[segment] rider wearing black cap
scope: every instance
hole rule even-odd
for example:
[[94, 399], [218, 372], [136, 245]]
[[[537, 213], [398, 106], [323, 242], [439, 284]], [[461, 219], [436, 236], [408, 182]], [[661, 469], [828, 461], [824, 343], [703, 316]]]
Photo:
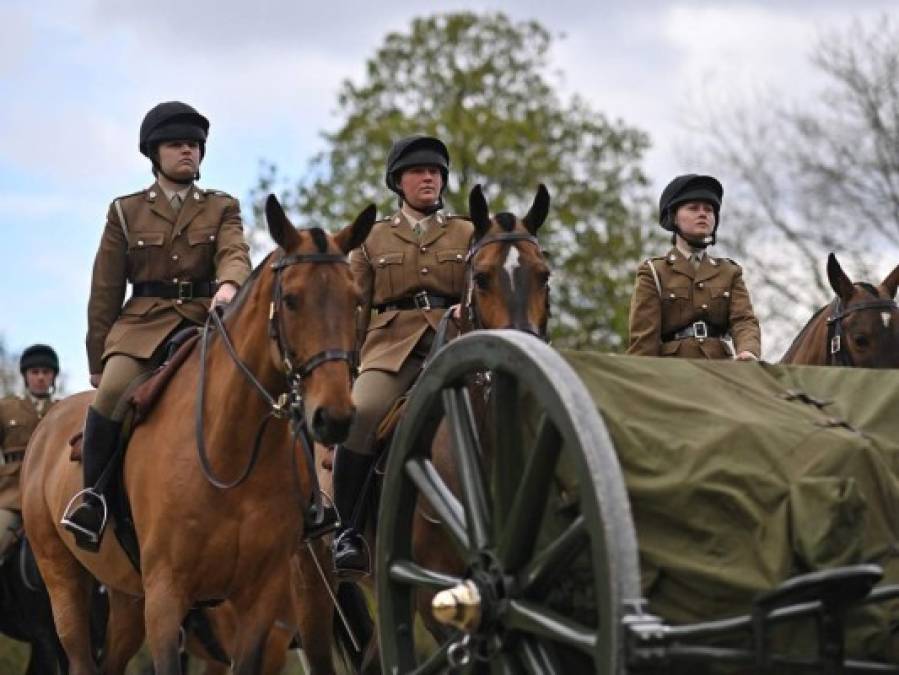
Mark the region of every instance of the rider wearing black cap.
[[366, 572], [370, 565], [360, 533], [364, 528], [367, 500], [370, 493], [365, 487], [374, 459], [374, 438], [379, 423], [398, 397], [407, 391], [419, 373], [442, 314], [459, 301], [464, 285], [465, 255], [474, 229], [469, 219], [445, 215], [440, 211], [449, 171], [449, 154], [444, 142], [431, 136], [413, 135], [395, 142], [387, 158], [385, 177], [386, 186], [398, 196], [399, 208], [392, 216], [376, 223], [364, 244], [350, 254], [351, 266], [362, 295], [358, 324], [361, 353], [361, 373], [354, 386], [353, 397], [357, 412], [346, 443], [337, 449], [334, 464], [334, 498], [344, 526], [335, 538], [334, 557], [338, 573]]
[[[137, 377], [156, 367], [162, 360], [166, 339], [181, 327], [202, 324], [211, 306], [230, 301], [251, 270], [238, 201], [226, 193], [196, 187], [210, 126], [207, 118], [185, 103], [173, 101], [158, 104], [147, 113], [140, 127], [138, 151], [150, 159], [156, 182], [147, 189], [115, 199], [110, 206], [94, 266], [88, 310], [87, 352], [91, 383], [98, 388], [85, 423], [82, 454], [85, 488], [63, 516], [63, 525], [74, 533], [79, 546], [96, 551], [105, 523], [104, 496], [92, 489], [117, 447], [123, 409], [119, 404], [122, 394]], [[131, 287], [130, 298], [125, 299], [128, 283]]]
[[21, 396], [10, 396], [0, 400], [0, 560], [15, 538], [15, 534], [21, 523], [20, 469], [28, 440], [38, 424], [55, 402], [52, 397], [55, 390], [55, 382], [59, 372], [59, 361], [56, 353], [50, 346], [43, 344], [34, 344], [25, 349], [21, 355], [19, 364], [25, 387], [25, 393]]
[[720, 182], [712, 176], [693, 174], [677, 176], [662, 192], [659, 204], [659, 224], [671, 234], [673, 248], [664, 256], [648, 259], [639, 267], [630, 309], [628, 354], [693, 358], [735, 358], [739, 360], [757, 360], [760, 355], [760, 330], [739, 265], [729, 258], [714, 258], [707, 254], [707, 247], [715, 243], [724, 191]]

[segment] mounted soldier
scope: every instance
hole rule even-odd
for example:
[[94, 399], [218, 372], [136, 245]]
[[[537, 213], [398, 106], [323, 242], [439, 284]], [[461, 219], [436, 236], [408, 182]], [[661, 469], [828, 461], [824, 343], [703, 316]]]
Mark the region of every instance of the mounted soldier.
[[[98, 389], [85, 421], [82, 454], [85, 489], [75, 498], [61, 521], [83, 548], [96, 551], [105, 523], [104, 497], [93, 489], [115, 451], [121, 433], [123, 410], [119, 403], [132, 381], [161, 364], [167, 339], [182, 328], [203, 325], [208, 310], [231, 299], [250, 273], [250, 262], [237, 199], [223, 192], [197, 187], [209, 129], [209, 120], [184, 102], [172, 101], [158, 104], [145, 115], [139, 131], [139, 151], [151, 161], [155, 182], [149, 188], [118, 198], [111, 203], [94, 265], [88, 312], [87, 352], [91, 384]], [[131, 297], [123, 304], [127, 282], [132, 284]]]
[[345, 444], [338, 447], [334, 461], [334, 501], [343, 523], [334, 540], [334, 560], [337, 573], [366, 573], [370, 568], [361, 533], [365, 520], [366, 484], [375, 459], [373, 446], [378, 425], [395, 401], [408, 390], [419, 374], [433, 341], [436, 328], [446, 309], [458, 303], [465, 284], [465, 257], [474, 229], [469, 219], [441, 213], [451, 159], [444, 143], [436, 138], [417, 134], [396, 141], [387, 157], [385, 183], [398, 197], [399, 209], [389, 217], [376, 223], [364, 244], [351, 253], [351, 266], [362, 297], [359, 309], [358, 342], [361, 348], [361, 372], [352, 391], [357, 413]]
[[714, 258], [708, 254], [707, 247], [715, 244], [723, 195], [721, 183], [712, 176], [689, 174], [675, 177], [662, 192], [659, 204], [659, 224], [671, 234], [672, 247], [666, 255], [648, 259], [639, 267], [630, 309], [628, 354], [689, 358], [757, 360], [761, 355], [760, 330], [739, 265], [729, 258]]
[[10, 396], [0, 400], [0, 561], [15, 539], [17, 531], [21, 525], [21, 496], [19, 483], [21, 466], [27, 443], [39, 422], [54, 404], [55, 381], [59, 373], [59, 363], [57, 354], [49, 345], [35, 344], [25, 348], [20, 358], [20, 369], [25, 385], [25, 393], [21, 396]]

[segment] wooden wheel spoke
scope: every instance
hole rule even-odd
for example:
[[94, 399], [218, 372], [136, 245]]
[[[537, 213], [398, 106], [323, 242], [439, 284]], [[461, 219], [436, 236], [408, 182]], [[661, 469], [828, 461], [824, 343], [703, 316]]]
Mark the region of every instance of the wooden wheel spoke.
[[537, 637], [551, 640], [577, 649], [592, 656], [596, 646], [597, 636], [595, 631], [544, 606], [526, 601], [511, 600], [502, 618], [503, 623], [507, 628], [525, 633]]
[[461, 551], [468, 551], [470, 547], [468, 535], [465, 526], [465, 515], [462, 506], [438, 473], [430, 460], [421, 458], [408, 459], [405, 465], [406, 473], [418, 490], [420, 495], [425, 498], [436, 513], [443, 526]]
[[538, 553], [521, 571], [519, 575], [519, 581], [525, 595], [532, 595], [537, 593], [546, 583], [564, 572], [569, 563], [582, 551], [589, 545], [589, 535], [583, 515], [579, 515], [561, 534]]
[[533, 675], [542, 675], [546, 673], [562, 673], [563, 669], [551, 644], [542, 642], [532, 636], [525, 636], [520, 641], [520, 648], [521, 660], [526, 672]]
[[490, 522], [490, 515], [481, 463], [482, 454], [475, 421], [467, 389], [463, 387], [444, 389], [443, 394], [444, 410], [449, 423], [450, 431], [455, 449], [454, 457], [462, 494], [461, 498], [464, 508], [468, 533], [472, 545], [477, 551], [488, 547], [491, 541]]
[[447, 653], [451, 643], [447, 642], [442, 645], [439, 649], [432, 654], [421, 664], [418, 667], [411, 671], [410, 675], [435, 675], [439, 673], [446, 673], [449, 669], [449, 663]]
[[514, 571], [520, 568], [532, 554], [539, 531], [539, 526], [553, 482], [553, 477], [561, 451], [562, 439], [553, 423], [544, 415], [538, 427], [538, 431], [534, 446], [519, 482], [510, 511], [506, 518], [506, 526], [498, 546], [499, 557], [506, 570]]
[[409, 560], [399, 560], [391, 563], [389, 567], [389, 573], [391, 580], [399, 583], [413, 586], [424, 587], [441, 590], [454, 587], [461, 583], [461, 578], [427, 569]]
[[495, 534], [498, 538], [505, 526], [507, 514], [512, 506], [516, 489], [519, 484], [523, 462], [522, 426], [524, 421], [521, 417], [518, 382], [513, 376], [502, 372], [494, 371], [491, 375], [488, 427], [490, 431], [491, 447], [491, 486], [494, 503], [494, 522]]

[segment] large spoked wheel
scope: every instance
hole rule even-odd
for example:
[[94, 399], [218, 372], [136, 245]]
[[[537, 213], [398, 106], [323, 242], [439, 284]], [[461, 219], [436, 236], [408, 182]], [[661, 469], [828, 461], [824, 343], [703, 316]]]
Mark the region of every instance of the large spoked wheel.
[[[604, 423], [579, 377], [553, 349], [529, 335], [513, 331], [480, 331], [462, 337], [443, 348], [422, 375], [410, 399], [391, 446], [380, 505], [377, 544], [378, 626], [384, 673], [625, 673], [621, 627], [625, 601], [640, 597], [636, 538], [620, 467]], [[413, 544], [413, 527], [424, 517], [440, 534], [455, 563], [447, 566], [444, 555], [431, 555]], [[416, 605], [433, 595], [425, 622], [440, 627], [435, 642], [415, 621]]]

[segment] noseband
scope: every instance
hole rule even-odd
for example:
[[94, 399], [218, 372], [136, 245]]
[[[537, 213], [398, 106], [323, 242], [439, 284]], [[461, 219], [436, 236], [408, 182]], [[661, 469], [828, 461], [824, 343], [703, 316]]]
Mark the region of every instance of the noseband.
[[854, 366], [853, 361], [848, 348], [844, 348], [843, 341], [842, 319], [857, 311], [876, 309], [896, 310], [898, 307], [895, 301], [881, 298], [876, 300], [867, 301], [844, 307], [840, 297], [836, 297], [832, 303], [833, 311], [826, 319], [828, 326], [828, 342], [829, 346], [828, 365]]
[[[472, 244], [464, 260], [468, 268], [466, 276], [467, 290], [463, 305], [471, 325], [476, 329], [483, 329], [483, 324], [478, 313], [476, 304], [473, 300], [474, 286], [474, 269], [471, 263], [475, 255], [488, 245], [519, 241], [524, 241], [534, 244], [542, 256], [542, 251], [538, 239], [533, 235], [523, 232], [503, 232], [483, 237]], [[545, 326], [537, 330], [529, 324], [523, 327], [511, 325], [504, 328], [519, 330], [532, 335], [546, 342], [547, 338]], [[547, 295], [547, 313], [549, 304], [548, 293]]]
[[[349, 364], [351, 372], [355, 372], [358, 352], [338, 349], [329, 349], [318, 352], [298, 365], [294, 365], [297, 357], [284, 338], [280, 309], [283, 299], [281, 273], [286, 267], [306, 263], [330, 263], [349, 264], [345, 255], [324, 253], [286, 255], [271, 264], [275, 277], [269, 312], [269, 335], [276, 343], [286, 383], [286, 392], [274, 398], [239, 357], [227, 332], [218, 309], [209, 312], [201, 339], [199, 382], [196, 402], [195, 431], [199, 458], [204, 475], [213, 486], [222, 489], [229, 489], [240, 485], [250, 474], [258, 458], [261, 441], [266, 427], [271, 418], [290, 419], [295, 444], [298, 439], [303, 447], [307, 465], [313, 481], [313, 503], [311, 511], [314, 520], [320, 521], [322, 512], [319, 489], [317, 483], [312, 443], [305, 421], [303, 406], [303, 379], [319, 366], [328, 361], [343, 360]], [[204, 436], [204, 415], [206, 356], [209, 337], [213, 329], [218, 331], [229, 355], [244, 377], [265, 401], [269, 409], [257, 428], [253, 449], [247, 465], [238, 477], [231, 481], [223, 481], [215, 476], [207, 455]]]

